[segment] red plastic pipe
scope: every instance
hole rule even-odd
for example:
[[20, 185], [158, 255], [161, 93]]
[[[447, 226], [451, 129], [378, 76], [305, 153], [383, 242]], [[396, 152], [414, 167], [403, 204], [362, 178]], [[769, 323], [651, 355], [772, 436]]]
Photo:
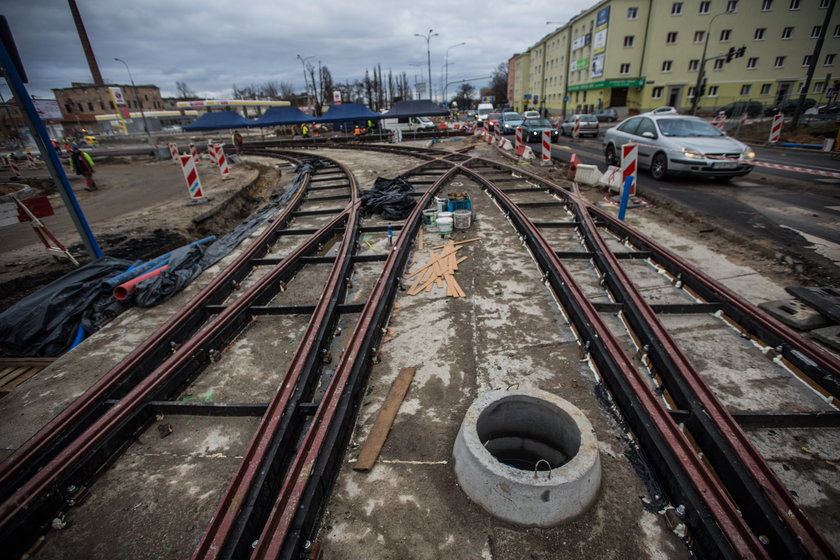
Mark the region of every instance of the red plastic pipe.
[[167, 264], [134, 278], [114, 288], [113, 295], [117, 300], [123, 300], [133, 291], [137, 284], [147, 279], [155, 277], [168, 268], [168, 264]]

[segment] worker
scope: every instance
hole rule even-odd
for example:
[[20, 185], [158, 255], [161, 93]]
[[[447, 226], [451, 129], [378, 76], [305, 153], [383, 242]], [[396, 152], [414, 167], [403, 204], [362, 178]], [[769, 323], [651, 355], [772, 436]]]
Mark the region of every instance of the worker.
[[301, 127], [301, 132], [303, 137], [306, 138], [309, 136], [309, 127], [304, 123]]
[[86, 183], [85, 190], [90, 191], [97, 190], [97, 185], [93, 179], [94, 169], [94, 162], [89, 154], [81, 151], [77, 145], [73, 145], [70, 157], [70, 162], [71, 170], [78, 175], [85, 177]]
[[232, 139], [237, 151], [237, 153], [241, 152], [244, 142], [242, 135], [236, 130], [232, 138]]
[[367, 133], [369, 134], [371, 134], [375, 131], [373, 129], [374, 125], [373, 121], [370, 119], [368, 119], [367, 122]]
[[360, 127], [358, 123], [355, 124], [354, 132], [354, 136], [358, 136], [362, 134], [361, 128]]

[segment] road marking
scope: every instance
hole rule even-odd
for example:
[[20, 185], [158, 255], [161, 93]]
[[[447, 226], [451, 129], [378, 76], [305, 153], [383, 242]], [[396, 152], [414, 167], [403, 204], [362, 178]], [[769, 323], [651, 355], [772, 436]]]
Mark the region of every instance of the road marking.
[[817, 253], [831, 260], [835, 263], [840, 263], [840, 245], [813, 235], [808, 234], [792, 227], [783, 224], [780, 226], [789, 229], [799, 234], [809, 242]]
[[555, 147], [566, 150], [571, 150], [573, 149], [569, 146], [563, 145], [559, 145], [555, 144]]
[[840, 206], [827, 206], [824, 208], [838, 212], [840, 212]]

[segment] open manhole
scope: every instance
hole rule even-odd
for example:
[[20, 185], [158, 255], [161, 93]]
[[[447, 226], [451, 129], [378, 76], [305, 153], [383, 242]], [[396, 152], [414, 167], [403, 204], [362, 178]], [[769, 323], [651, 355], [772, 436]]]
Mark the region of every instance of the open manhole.
[[549, 527], [581, 514], [595, 500], [600, 485], [601, 471], [596, 439], [591, 425], [581, 411], [563, 399], [543, 391], [534, 389], [517, 391], [495, 391], [478, 397], [469, 408], [457, 436], [453, 452], [456, 475], [460, 485], [471, 499], [493, 515], [509, 522], [527, 526]]

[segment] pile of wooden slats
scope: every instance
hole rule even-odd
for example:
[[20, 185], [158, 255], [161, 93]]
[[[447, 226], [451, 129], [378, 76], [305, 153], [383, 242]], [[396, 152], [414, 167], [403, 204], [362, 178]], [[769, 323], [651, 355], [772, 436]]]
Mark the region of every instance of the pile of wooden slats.
[[0, 357], [0, 398], [6, 395], [33, 376], [38, 373], [53, 362], [55, 358], [8, 358]]
[[[464, 256], [459, 258], [457, 253], [463, 244], [479, 240], [479, 237], [457, 242], [450, 240], [444, 245], [430, 248], [428, 261], [418, 269], [405, 276], [406, 279], [416, 278], [407, 292], [408, 295], [416, 295], [423, 291], [431, 291], [434, 286], [442, 289], [446, 283], [446, 295], [454, 298], [465, 297], [465, 293], [454, 277], [454, 273], [458, 270], [458, 266], [469, 257]], [[441, 250], [436, 253], [436, 249]]]

